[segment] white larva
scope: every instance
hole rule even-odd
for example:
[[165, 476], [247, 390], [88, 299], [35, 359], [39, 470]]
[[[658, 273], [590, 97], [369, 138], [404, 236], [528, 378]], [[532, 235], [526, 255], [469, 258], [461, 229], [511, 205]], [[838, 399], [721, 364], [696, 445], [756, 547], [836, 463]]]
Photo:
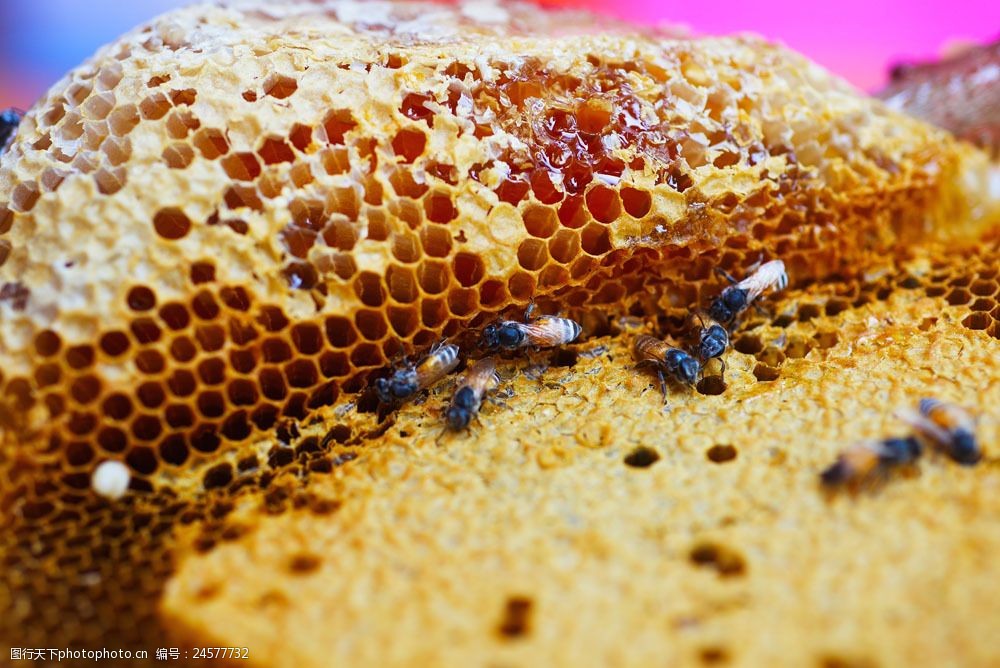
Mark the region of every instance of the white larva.
[[121, 499], [128, 490], [131, 477], [129, 470], [124, 464], [118, 461], [110, 460], [102, 463], [94, 470], [91, 479], [91, 487], [95, 493], [103, 497], [113, 500]]

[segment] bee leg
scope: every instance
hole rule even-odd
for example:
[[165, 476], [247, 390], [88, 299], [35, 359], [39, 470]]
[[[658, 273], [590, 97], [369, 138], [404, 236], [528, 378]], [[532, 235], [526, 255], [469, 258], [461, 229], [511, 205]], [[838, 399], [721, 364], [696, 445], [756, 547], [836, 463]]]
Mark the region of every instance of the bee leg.
[[533, 314], [536, 309], [535, 301], [531, 300], [526, 308], [524, 318], [525, 322], [529, 322], [531, 319]]
[[667, 390], [666, 379], [665, 375], [661, 366], [657, 365], [657, 373], [659, 381], [661, 393], [663, 400], [664, 405], [668, 404], [667, 403]]
[[720, 267], [716, 267], [715, 270], [716, 272], [725, 278], [732, 284], [736, 284], [739, 282], [730, 274]]
[[720, 357], [716, 359], [718, 359], [721, 365], [720, 380], [725, 384], [724, 376], [727, 366], [724, 360]]

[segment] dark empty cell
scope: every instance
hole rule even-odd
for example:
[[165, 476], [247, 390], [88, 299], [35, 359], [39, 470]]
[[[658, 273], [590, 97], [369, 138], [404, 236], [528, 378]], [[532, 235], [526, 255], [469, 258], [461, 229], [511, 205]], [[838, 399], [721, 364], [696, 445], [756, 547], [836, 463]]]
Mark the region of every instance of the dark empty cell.
[[334, 110], [327, 114], [323, 124], [327, 142], [334, 145], [343, 145], [345, 142], [345, 135], [357, 125], [349, 110]]
[[449, 274], [446, 266], [438, 262], [427, 261], [423, 263], [418, 267], [417, 274], [418, 280], [421, 288], [425, 294], [433, 295], [442, 293], [448, 286], [449, 278]]
[[516, 206], [526, 197], [530, 190], [531, 186], [529, 182], [522, 177], [515, 179], [506, 179], [496, 188], [495, 192], [499, 200], [510, 204]]
[[163, 209], [156, 213], [153, 220], [154, 228], [159, 236], [169, 240], [177, 240], [182, 238], [187, 235], [191, 227], [191, 222], [187, 217], [180, 209], [171, 207]]
[[298, 258], [306, 258], [310, 250], [315, 243], [318, 236], [316, 231], [295, 225], [288, 225], [280, 234], [282, 242], [290, 254]]
[[292, 342], [297, 350], [302, 354], [311, 355], [320, 351], [323, 346], [323, 333], [317, 325], [310, 323], [301, 323], [293, 327], [291, 331]]
[[90, 433], [96, 429], [98, 422], [97, 417], [90, 413], [72, 413], [69, 419], [68, 426], [71, 433], [79, 436], [83, 436]]
[[192, 395], [198, 385], [194, 374], [185, 369], [177, 369], [167, 378], [167, 385], [172, 395], [179, 397], [186, 397]]
[[283, 416], [297, 420], [304, 420], [307, 414], [307, 406], [308, 396], [303, 392], [293, 392], [286, 401], [282, 411]]
[[978, 296], [989, 296], [995, 293], [997, 289], [996, 282], [989, 280], [976, 280], [969, 288], [972, 294]]
[[197, 398], [197, 407], [200, 414], [207, 418], [214, 418], [219, 417], [225, 413], [225, 400], [221, 393], [214, 391], [206, 391], [199, 394]]
[[624, 187], [620, 191], [622, 203], [626, 212], [633, 217], [638, 218], [643, 218], [648, 214], [651, 208], [651, 196], [648, 192], [634, 188], [628, 187]]
[[258, 401], [258, 394], [256, 384], [249, 380], [245, 379], [238, 379], [233, 381], [228, 385], [227, 392], [230, 402], [236, 406], [252, 406]]
[[712, 446], [706, 451], [706, 455], [709, 460], [716, 463], [722, 463], [734, 460], [737, 456], [737, 451], [734, 446], [726, 444], [717, 444]]
[[940, 297], [946, 294], [948, 291], [946, 287], [939, 285], [929, 285], [925, 290], [925, 294], [930, 297]]
[[383, 356], [380, 349], [375, 344], [369, 343], [363, 343], [355, 346], [351, 354], [351, 361], [354, 367], [358, 368], [367, 367], [375, 367], [383, 365]]
[[423, 131], [416, 129], [401, 129], [395, 136], [392, 141], [392, 146], [394, 151], [397, 156], [401, 156], [406, 163], [412, 163], [423, 153], [427, 142], [427, 138]]
[[311, 290], [316, 287], [319, 282], [319, 275], [316, 269], [311, 263], [305, 262], [292, 262], [282, 271], [289, 285], [292, 289], [305, 290]]
[[292, 358], [292, 350], [288, 343], [283, 339], [279, 337], [272, 337], [267, 339], [262, 343], [261, 350], [264, 362], [269, 363], [279, 363], [284, 362]]
[[100, 393], [101, 389], [101, 384], [97, 376], [87, 375], [78, 378], [70, 385], [70, 392], [73, 398], [80, 404], [88, 404], [94, 401]]
[[742, 556], [737, 552], [729, 548], [713, 543], [706, 542], [699, 544], [692, 548], [689, 554], [690, 561], [697, 566], [714, 569], [721, 577], [731, 577], [744, 575], [746, 571], [746, 563]]
[[220, 289], [220, 298], [227, 307], [233, 310], [244, 312], [249, 310], [251, 303], [250, 297], [245, 288], [238, 286], [228, 286]]
[[251, 153], [242, 152], [229, 155], [222, 160], [223, 167], [229, 177], [234, 180], [241, 181], [252, 181], [261, 175], [261, 166], [255, 155]]
[[34, 346], [37, 353], [43, 357], [50, 357], [58, 353], [62, 345], [60, 337], [56, 333], [51, 330], [43, 330], [36, 335], [34, 342]]
[[177, 466], [181, 466], [187, 461], [189, 454], [188, 446], [183, 435], [177, 434], [171, 434], [164, 438], [160, 443], [158, 447], [159, 455], [162, 461], [167, 464]]
[[799, 306], [797, 313], [798, 319], [803, 322], [807, 322], [822, 315], [822, 308], [816, 304], [804, 304]]
[[826, 349], [831, 348], [836, 345], [839, 340], [839, 335], [833, 331], [820, 331], [814, 334], [813, 339], [817, 347], [821, 349]]
[[357, 333], [351, 321], [346, 318], [339, 316], [331, 316], [326, 319], [325, 324], [325, 329], [327, 338], [332, 346], [339, 348], [346, 348], [355, 342], [357, 338]]
[[162, 426], [160, 422], [155, 416], [147, 415], [140, 415], [132, 422], [132, 435], [136, 440], [143, 441], [152, 441], [158, 438], [161, 434], [162, 430]]
[[190, 407], [185, 404], [171, 404], [165, 408], [164, 415], [168, 425], [174, 429], [178, 429], [192, 426], [196, 420], [193, 412]]
[[322, 384], [312, 390], [309, 396], [307, 406], [309, 410], [315, 410], [327, 406], [333, 405], [336, 401], [339, 395], [338, 383], [331, 381]]
[[159, 407], [166, 400], [166, 394], [161, 384], [157, 382], [150, 381], [143, 383], [137, 388], [136, 395], [142, 405], [151, 409]]
[[260, 388], [263, 395], [267, 398], [276, 401], [284, 399], [287, 395], [287, 389], [283, 375], [278, 369], [271, 367], [261, 369], [258, 376]]
[[132, 403], [129, 397], [122, 393], [113, 393], [104, 399], [101, 406], [104, 415], [116, 420], [125, 420], [131, 415], [133, 408]]
[[225, 379], [226, 366], [224, 360], [217, 358], [209, 358], [200, 362], [197, 367], [198, 375], [202, 382], [208, 385], [217, 385], [223, 383]]
[[179, 90], [174, 90], [170, 92], [170, 98], [175, 106], [189, 106], [195, 103], [197, 95], [196, 91], [193, 89], [183, 89]]
[[152, 448], [144, 446], [134, 446], [128, 453], [125, 458], [126, 464], [136, 472], [143, 475], [150, 475], [155, 472], [158, 466], [158, 461], [155, 452]]
[[508, 289], [512, 297], [517, 300], [522, 302], [530, 300], [534, 295], [536, 285], [534, 277], [530, 274], [523, 272], [515, 272], [508, 281]]
[[699, 657], [702, 662], [707, 665], [713, 665], [727, 663], [730, 658], [729, 653], [724, 647], [704, 647], [699, 652]]
[[389, 293], [394, 300], [401, 303], [411, 303], [417, 300], [419, 296], [419, 291], [416, 277], [412, 269], [391, 265], [386, 272], [386, 282], [388, 285]]
[[956, 288], [946, 295], [946, 299], [948, 303], [954, 306], [965, 304], [971, 300], [971, 296], [968, 290], [961, 288]]
[[446, 301], [439, 299], [424, 299], [421, 304], [421, 320], [424, 326], [431, 328], [439, 327], [448, 318], [449, 314]]
[[289, 135], [289, 139], [294, 147], [301, 152], [306, 152], [312, 141], [313, 129], [309, 126], [297, 123], [293, 125]]
[[401, 307], [393, 306], [388, 307], [388, 316], [389, 322], [394, 332], [401, 338], [408, 338], [420, 327], [419, 310], [414, 306]]
[[203, 480], [203, 488], [208, 489], [221, 488], [227, 486], [233, 479], [233, 472], [231, 464], [225, 462], [216, 465], [208, 469], [205, 474]]
[[266, 165], [270, 165], [293, 162], [296, 158], [292, 149], [283, 139], [271, 137], [265, 140], [257, 153]]
[[191, 447], [200, 452], [209, 453], [216, 451], [220, 444], [221, 440], [217, 433], [215, 425], [201, 425], [194, 430], [190, 437], [190, 443]]
[[554, 234], [558, 226], [558, 220], [555, 213], [551, 208], [534, 205], [526, 208], [522, 215], [523, 223], [528, 234], [540, 238], [548, 238]]
[[550, 364], [554, 367], [574, 367], [578, 361], [579, 357], [578, 353], [574, 350], [569, 348], [557, 348], [549, 357]]
[[117, 428], [109, 427], [105, 427], [98, 432], [97, 441], [101, 448], [107, 452], [116, 453], [124, 451], [128, 444], [128, 438], [124, 432]]
[[529, 271], [536, 271], [545, 265], [549, 258], [546, 243], [538, 239], [531, 238], [522, 242], [518, 248], [518, 261], [521, 267]]
[[533, 603], [532, 599], [522, 596], [512, 596], [505, 603], [499, 627], [499, 633], [503, 636], [509, 638], [521, 637], [530, 633]]
[[350, 427], [346, 425], [336, 425], [327, 432], [322, 441], [321, 447], [325, 447], [334, 442], [341, 444], [345, 443], [352, 435], [352, 431]]
[[189, 361], [195, 357], [197, 353], [197, 349], [194, 343], [189, 337], [183, 336], [179, 336], [171, 342], [170, 349], [171, 357], [175, 360], [181, 362], [185, 362]]
[[154, 343], [160, 339], [161, 335], [161, 331], [159, 327], [152, 318], [143, 317], [133, 320], [130, 326], [130, 329], [135, 339], [139, 345]]
[[374, 307], [380, 306], [384, 303], [386, 294], [382, 281], [382, 277], [378, 274], [371, 272], [363, 272], [357, 276], [354, 282], [354, 291], [363, 304]]
[[451, 251], [453, 242], [451, 234], [448, 228], [435, 225], [424, 225], [420, 231], [420, 237], [422, 246], [425, 254], [432, 257], [447, 257]]
[[129, 308], [135, 311], [147, 311], [155, 307], [156, 303], [156, 297], [154, 292], [146, 286], [137, 286], [130, 289], [127, 295], [126, 300]]
[[57, 363], [41, 364], [36, 369], [34, 373], [35, 380], [39, 388], [44, 388], [58, 383], [61, 379], [62, 372], [60, 367]]
[[482, 283], [479, 289], [479, 301], [482, 306], [489, 307], [494, 307], [504, 302], [508, 297], [504, 283], [496, 280], [489, 280]]
[[95, 453], [93, 449], [87, 442], [75, 441], [68, 444], [65, 449], [65, 454], [67, 462], [72, 466], [82, 466], [90, 462], [93, 458]]
[[170, 101], [166, 95], [159, 91], [152, 94], [141, 101], [139, 105], [139, 111], [142, 118], [148, 120], [158, 120], [164, 117], [170, 110], [172, 106]]
[[559, 206], [558, 213], [558, 219], [563, 226], [573, 229], [578, 229], [589, 223], [591, 218], [586, 208], [584, 198], [580, 196], [570, 196]]
[[285, 366], [285, 374], [290, 386], [297, 388], [310, 388], [318, 382], [318, 372], [314, 363], [310, 360], [305, 359], [301, 359], [292, 362]]
[[639, 446], [633, 450], [624, 458], [624, 462], [627, 466], [637, 468], [645, 468], [651, 466], [661, 458], [655, 449], [643, 446]]
[[276, 422], [279, 414], [278, 408], [270, 404], [266, 404], [256, 408], [252, 414], [250, 419], [259, 431], [266, 431], [272, 428]]
[[448, 296], [448, 307], [451, 313], [456, 316], [464, 316], [472, 314], [478, 307], [478, 292], [470, 288], [456, 288], [449, 291]]
[[95, 354], [93, 347], [86, 345], [81, 345], [68, 348], [65, 355], [66, 363], [72, 368], [78, 370], [88, 368], [94, 364]]
[[345, 353], [339, 352], [326, 352], [320, 356], [319, 361], [321, 373], [326, 377], [340, 377], [348, 375], [351, 369], [349, 359]]
[[99, 342], [100, 347], [105, 354], [112, 357], [116, 357], [121, 355], [127, 351], [131, 345], [128, 337], [124, 332], [118, 331], [110, 331], [102, 335]]
[[376, 310], [362, 309], [355, 314], [355, 322], [357, 329], [366, 340], [373, 341], [379, 341], [387, 334], [387, 324], [381, 312]]
[[580, 252], [580, 238], [578, 234], [571, 230], [560, 230], [548, 243], [549, 252], [553, 259], [563, 264], [567, 264], [573, 260]]
[[449, 194], [445, 192], [432, 192], [424, 197], [423, 202], [426, 215], [428, 220], [439, 223], [447, 223], [455, 219], [458, 214]]
[[595, 185], [586, 193], [586, 201], [587, 207], [593, 217], [599, 222], [608, 223], [612, 222], [619, 218], [621, 214], [621, 203], [618, 194], [615, 190], [603, 185]]
[[764, 349], [764, 345], [760, 338], [754, 335], [748, 334], [742, 335], [733, 342], [733, 348], [737, 351], [741, 353], [753, 355], [759, 353]]
[[263, 90], [266, 95], [279, 99], [284, 99], [289, 97], [297, 91], [297, 83], [295, 79], [289, 76], [275, 73], [268, 76], [263, 85]]
[[979, 312], [972, 313], [962, 320], [962, 324], [969, 329], [974, 330], [985, 330], [990, 326], [992, 319], [987, 313]]
[[726, 388], [726, 384], [721, 376], [706, 376], [697, 382], [696, 388], [697, 392], [703, 395], [714, 396], [723, 394]]
[[826, 304], [824, 310], [827, 316], [834, 316], [850, 308], [850, 304], [848, 301], [841, 299], [830, 299]]
[[135, 356], [135, 364], [139, 371], [145, 374], [157, 374], [162, 372], [166, 366], [164, 356], [159, 351], [153, 350], [142, 350]]
[[812, 342], [808, 339], [796, 337], [789, 340], [784, 349], [785, 357], [792, 359], [799, 359], [805, 357], [813, 347]]
[[996, 302], [994, 300], [987, 298], [979, 298], [970, 306], [971, 310], [976, 311], [987, 312], [991, 310]]
[[211, 262], [205, 261], [203, 262], [196, 262], [191, 265], [190, 272], [190, 278], [193, 284], [197, 285], [207, 283], [214, 282], [216, 277], [216, 272], [215, 265]]
[[593, 224], [589, 224], [582, 230], [581, 239], [581, 246], [584, 251], [593, 256], [599, 256], [611, 250], [611, 244], [610, 235], [608, 229], [602, 226]]

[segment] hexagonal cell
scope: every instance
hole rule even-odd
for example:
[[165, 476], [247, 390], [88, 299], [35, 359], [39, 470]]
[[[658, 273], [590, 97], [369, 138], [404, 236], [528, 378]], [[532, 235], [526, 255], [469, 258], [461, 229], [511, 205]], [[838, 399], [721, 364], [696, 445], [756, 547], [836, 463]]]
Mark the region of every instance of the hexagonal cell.
[[452, 249], [453, 240], [450, 232], [447, 228], [436, 225], [425, 225], [420, 230], [420, 238], [422, 247], [424, 252], [427, 256], [444, 258], [448, 256]]
[[541, 269], [549, 260], [547, 245], [544, 241], [537, 239], [528, 239], [519, 244], [517, 255], [520, 266], [529, 271], [535, 271]]
[[222, 156], [229, 152], [229, 143], [222, 131], [218, 129], [210, 128], [204, 128], [195, 133], [192, 140], [194, 145], [199, 151], [205, 159], [213, 160]]
[[350, 111], [342, 109], [329, 112], [324, 119], [322, 126], [326, 142], [333, 145], [345, 145], [345, 135], [357, 126]]
[[416, 306], [389, 306], [387, 310], [388, 314], [389, 323], [396, 335], [403, 339], [409, 338], [420, 326], [420, 312]]
[[595, 185], [586, 193], [586, 201], [587, 207], [594, 219], [603, 223], [612, 223], [621, 216], [621, 202], [617, 190], [601, 185]]
[[599, 256], [604, 254], [611, 250], [611, 243], [609, 231], [606, 227], [592, 223], [582, 229], [581, 238], [581, 247], [583, 251], [593, 256]]
[[394, 153], [402, 158], [403, 162], [412, 163], [423, 154], [427, 141], [427, 136], [422, 130], [415, 128], [405, 128], [398, 131], [394, 137], [391, 143]]
[[159, 236], [168, 240], [177, 240], [182, 238], [187, 235], [191, 227], [191, 222], [181, 209], [173, 207], [160, 210], [154, 215], [153, 222], [154, 228]]
[[563, 229], [558, 232], [548, 243], [548, 251], [554, 260], [563, 264], [568, 264], [574, 260], [581, 250], [580, 237], [575, 231]]
[[295, 155], [291, 147], [283, 138], [277, 137], [270, 137], [264, 140], [257, 153], [265, 165], [272, 165], [284, 163], [292, 163], [295, 159]]
[[261, 166], [256, 156], [252, 153], [241, 152], [232, 154], [227, 156], [222, 160], [222, 164], [225, 171], [230, 178], [237, 181], [253, 181], [261, 175]]
[[364, 305], [374, 307], [379, 307], [385, 302], [386, 292], [381, 275], [371, 272], [362, 272], [356, 278], [353, 285], [355, 293]]
[[448, 297], [447, 301], [449, 310], [453, 316], [463, 317], [471, 314], [479, 307], [478, 296], [478, 291], [470, 288], [454, 288], [448, 291]]
[[423, 202], [424, 208], [427, 219], [433, 222], [440, 223], [447, 223], [457, 218], [458, 212], [451, 199], [450, 194], [445, 191], [432, 191], [423, 197]]
[[286, 99], [296, 92], [298, 85], [295, 79], [289, 76], [273, 73], [266, 78], [263, 84], [263, 90], [266, 95], [279, 99]]

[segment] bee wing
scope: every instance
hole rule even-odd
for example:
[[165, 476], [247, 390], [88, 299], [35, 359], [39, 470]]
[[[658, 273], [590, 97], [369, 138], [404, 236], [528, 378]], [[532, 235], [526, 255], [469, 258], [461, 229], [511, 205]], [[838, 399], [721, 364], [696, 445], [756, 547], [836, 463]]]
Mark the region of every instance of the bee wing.
[[495, 360], [491, 356], [477, 361], [470, 368], [463, 380], [463, 384], [474, 388], [480, 393], [484, 393], [497, 387], [500, 381], [496, 368]]
[[747, 301], [751, 302], [772, 286], [779, 290], [787, 286], [787, 277], [784, 264], [781, 260], [774, 260], [761, 265], [758, 269], [739, 283], [739, 287], [747, 291]]
[[572, 342], [581, 332], [580, 325], [569, 319], [553, 317], [541, 317], [532, 322], [521, 325], [532, 344], [541, 347], [552, 347]]
[[940, 445], [945, 446], [952, 440], [947, 431], [925, 416], [918, 412], [908, 408], [903, 408], [895, 410], [893, 415], [922, 434], [933, 440]]

